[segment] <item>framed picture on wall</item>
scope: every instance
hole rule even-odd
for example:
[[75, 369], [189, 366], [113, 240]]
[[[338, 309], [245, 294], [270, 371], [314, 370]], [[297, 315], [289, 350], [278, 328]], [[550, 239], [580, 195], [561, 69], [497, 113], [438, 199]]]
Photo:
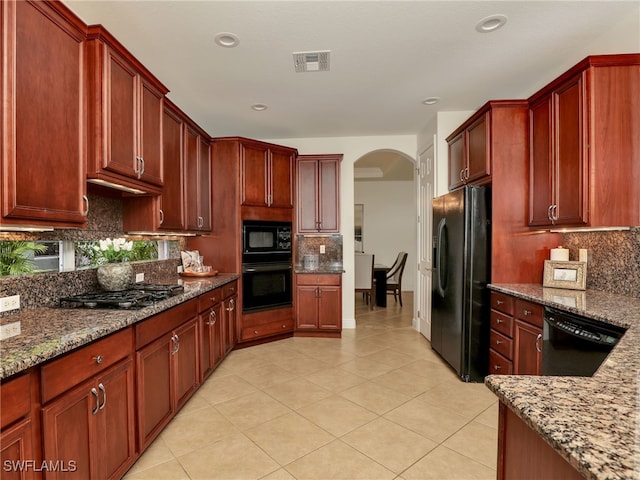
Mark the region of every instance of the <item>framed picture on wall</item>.
[[355, 252], [364, 252], [363, 241], [363, 231], [364, 209], [364, 204], [355, 204], [354, 217], [354, 234]]

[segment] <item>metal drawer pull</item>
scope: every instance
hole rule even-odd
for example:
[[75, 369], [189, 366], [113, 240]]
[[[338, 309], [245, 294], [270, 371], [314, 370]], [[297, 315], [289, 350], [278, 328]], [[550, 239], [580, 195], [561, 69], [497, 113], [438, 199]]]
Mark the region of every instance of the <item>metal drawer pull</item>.
[[94, 359], [96, 364], [100, 364], [104, 361], [104, 357], [102, 355], [98, 355], [94, 357], [93, 356], [93, 361]]
[[496, 340], [496, 345], [499, 345], [503, 343], [502, 341], [498, 340]]
[[284, 323], [282, 326], [283, 329], [286, 329], [287, 327], [286, 323], [285, 325]]
[[505, 304], [504, 303], [504, 301], [500, 300], [496, 300], [496, 304], [499, 305]]
[[103, 384], [101, 382], [98, 386], [99, 390], [101, 391], [103, 395], [103, 399], [102, 403], [99, 407], [99, 410], [101, 410], [105, 408], [107, 396], [106, 398], [106, 390]]
[[542, 338], [542, 334], [538, 334], [536, 338], [536, 340], [535, 347], [537, 352], [542, 353], [541, 347], [540, 347], [539, 343]]
[[532, 312], [526, 309], [524, 311], [524, 315], [527, 316], [532, 314]]
[[254, 330], [253, 332], [255, 336], [256, 335], [259, 333], [258, 330]]
[[501, 324], [499, 323], [503, 323], [503, 320], [499, 318], [496, 318], [496, 323]]
[[95, 415], [96, 415], [99, 409], [99, 406], [98, 393], [96, 389], [97, 388], [92, 388], [90, 392], [91, 394], [95, 396], [95, 408], [92, 409], [92, 414]]
[[209, 314], [210, 320], [209, 322], [206, 322], [206, 324], [211, 326], [215, 325], [216, 321], [217, 321], [216, 312], [212, 309]]
[[494, 365], [494, 370], [498, 370], [501, 369], [501, 366], [497, 365]]

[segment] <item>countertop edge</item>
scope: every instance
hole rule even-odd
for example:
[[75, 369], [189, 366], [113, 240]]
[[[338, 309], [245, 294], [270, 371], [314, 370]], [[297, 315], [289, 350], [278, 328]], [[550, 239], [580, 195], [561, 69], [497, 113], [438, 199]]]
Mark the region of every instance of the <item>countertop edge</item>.
[[[45, 307], [30, 309], [11, 317], [11, 321], [20, 321], [23, 326], [21, 335], [0, 341], [0, 381], [37, 366], [85, 345], [149, 318], [240, 278], [238, 274], [221, 274], [213, 277], [192, 279], [180, 278], [186, 290], [182, 293], [138, 310], [72, 309]], [[26, 339], [22, 336], [30, 333], [24, 327], [38, 322], [39, 325], [50, 325], [52, 317], [64, 324], [64, 318], [73, 318], [82, 323], [83, 314], [86, 318], [84, 326], [75, 330], [65, 330], [48, 332], [45, 326], [32, 334], [32, 338]], [[19, 355], [28, 349], [23, 356]]]

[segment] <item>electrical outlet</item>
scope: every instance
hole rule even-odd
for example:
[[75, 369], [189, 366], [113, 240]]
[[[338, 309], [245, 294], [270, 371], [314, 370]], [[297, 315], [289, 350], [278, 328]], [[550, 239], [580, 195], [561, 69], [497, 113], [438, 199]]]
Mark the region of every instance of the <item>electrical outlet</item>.
[[325, 245], [320, 245], [320, 248], [319, 253], [321, 254], [325, 254]]
[[14, 336], [20, 335], [21, 331], [21, 325], [19, 320], [14, 322], [3, 325], [0, 325], [0, 341]]
[[140, 273], [137, 273], [135, 276], [135, 283], [144, 282], [144, 278], [145, 276], [144, 272]]
[[183, 273], [183, 267], [181, 266], [177, 266], [177, 272], [178, 274]]
[[20, 308], [20, 294], [11, 296], [0, 298], [0, 312], [5, 312], [18, 309]]

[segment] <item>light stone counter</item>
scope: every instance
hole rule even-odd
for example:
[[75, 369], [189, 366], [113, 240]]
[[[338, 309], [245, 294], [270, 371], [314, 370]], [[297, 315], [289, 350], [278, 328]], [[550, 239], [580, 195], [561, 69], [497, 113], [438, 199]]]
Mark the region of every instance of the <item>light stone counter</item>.
[[590, 290], [584, 292], [544, 288], [540, 285], [510, 284], [489, 285], [494, 290], [538, 303], [562, 309], [605, 322], [627, 328], [626, 333], [593, 377], [507, 376], [491, 375], [485, 378], [486, 385], [498, 396], [500, 400], [537, 433], [585, 477], [591, 479], [640, 479], [640, 298], [628, 297]]
[[[0, 379], [3, 379], [63, 354], [182, 303], [239, 278], [238, 275], [222, 274], [212, 277], [206, 277], [195, 279], [181, 279], [184, 286], [183, 293], [158, 302], [148, 307], [133, 310], [69, 308], [42, 308], [28, 309], [19, 314], [3, 319], [3, 323], [20, 321], [21, 331], [20, 335], [0, 341]], [[178, 283], [178, 278], [174, 278], [164, 283]]]

